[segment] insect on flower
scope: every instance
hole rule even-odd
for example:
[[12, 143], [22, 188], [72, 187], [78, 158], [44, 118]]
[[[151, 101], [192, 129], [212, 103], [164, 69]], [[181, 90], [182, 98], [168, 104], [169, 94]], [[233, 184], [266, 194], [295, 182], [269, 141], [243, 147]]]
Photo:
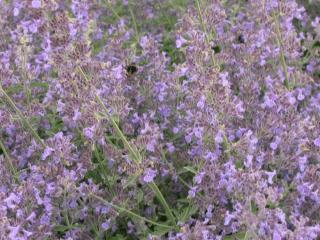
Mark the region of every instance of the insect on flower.
[[240, 44], [244, 44], [245, 43], [245, 39], [243, 35], [244, 34], [240, 34], [238, 37], [238, 39], [237, 39]]
[[125, 67], [126, 71], [126, 75], [128, 79], [129, 78], [136, 74], [138, 70], [138, 68], [135, 63], [132, 63], [130, 64]]

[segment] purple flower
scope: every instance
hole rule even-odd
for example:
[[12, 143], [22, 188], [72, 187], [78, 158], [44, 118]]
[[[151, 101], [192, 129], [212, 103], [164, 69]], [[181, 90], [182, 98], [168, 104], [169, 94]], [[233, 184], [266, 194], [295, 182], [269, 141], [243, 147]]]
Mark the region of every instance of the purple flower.
[[149, 183], [153, 181], [157, 174], [158, 173], [154, 170], [150, 168], [147, 168], [144, 173], [143, 180], [145, 183]]
[[21, 198], [17, 195], [14, 193], [10, 193], [9, 197], [4, 200], [4, 201], [6, 204], [8, 208], [12, 209], [16, 207], [16, 204], [19, 204], [21, 200]]
[[11, 226], [8, 227], [10, 231], [10, 232], [8, 236], [9, 239], [11, 240], [15, 240], [19, 238], [17, 235], [18, 235], [21, 228], [19, 224], [18, 226], [13, 227]]
[[275, 106], [276, 104], [274, 98], [270, 96], [266, 95], [264, 98], [263, 108], [264, 107], [271, 108]]
[[64, 111], [65, 105], [59, 98], [57, 105], [57, 112], [61, 113], [62, 112]]
[[302, 91], [299, 91], [299, 93], [297, 97], [299, 101], [303, 101], [305, 98], [304, 93], [303, 95]]
[[247, 154], [246, 159], [244, 162], [244, 166], [245, 164], [246, 168], [251, 168], [252, 167], [252, 163], [253, 157], [252, 155], [248, 155]]
[[189, 134], [185, 136], [185, 140], [187, 143], [191, 143], [192, 139], [192, 134]]
[[278, 229], [278, 228], [277, 226], [274, 230], [273, 234], [273, 238], [271, 239], [276, 240], [282, 240], [282, 238]]
[[224, 139], [223, 136], [223, 132], [220, 130], [219, 130], [215, 137], [215, 141], [217, 144], [221, 144], [222, 143]]
[[110, 228], [110, 224], [111, 220], [109, 219], [107, 220], [101, 224], [101, 227], [104, 228], [102, 229], [106, 231]]
[[147, 143], [147, 147], [146, 147], [148, 151], [153, 152], [155, 151], [155, 148], [157, 144], [157, 140], [155, 139], [153, 139]]
[[202, 180], [205, 175], [205, 172], [204, 171], [199, 173], [195, 176], [194, 180], [195, 178], [195, 183], [197, 184], [201, 184]]
[[320, 148], [320, 136], [313, 141], [314, 145]]
[[26, 220], [31, 222], [32, 223], [33, 223], [36, 217], [36, 216], [35, 212], [32, 212], [26, 219]]
[[303, 157], [299, 157], [299, 162], [298, 160], [299, 166], [299, 168], [301, 172], [305, 171], [308, 160], [308, 157], [306, 156], [301, 156]]
[[149, 40], [148, 36], [142, 36], [140, 40], [140, 46], [144, 49], [148, 48], [148, 47], [150, 44], [150, 38]]
[[72, 119], [74, 121], [78, 121], [81, 117], [82, 114], [81, 113], [79, 110], [80, 109], [76, 109], [75, 111], [74, 109], [74, 115]]
[[230, 221], [236, 217], [228, 211], [227, 211], [225, 216], [224, 223], [225, 226], [229, 225], [229, 223], [232, 222]]
[[49, 225], [50, 224], [50, 220], [51, 220], [49, 215], [48, 214], [44, 214], [40, 219], [40, 224], [45, 225]]
[[202, 139], [203, 133], [203, 127], [197, 127], [193, 129], [194, 136], [199, 139]]
[[85, 137], [91, 140], [93, 139], [95, 128], [93, 125], [92, 127], [88, 127], [83, 130], [84, 134]]
[[268, 175], [268, 180], [267, 180], [269, 184], [273, 184], [273, 178], [276, 174], [276, 171], [275, 170], [271, 172], [266, 172], [267, 177]]
[[294, 105], [296, 103], [296, 99], [294, 95], [293, 97], [293, 94], [288, 94], [288, 102], [292, 105]]
[[42, 205], [43, 204], [43, 200], [40, 195], [40, 191], [35, 187], [33, 189], [34, 195], [36, 199], [38, 205]]
[[225, 73], [221, 73], [219, 74], [222, 86], [226, 87], [227, 88], [231, 87], [230, 86], [229, 79], [228, 81], [229, 73], [227, 72], [223, 72]]
[[112, 69], [114, 77], [117, 79], [122, 79], [123, 77], [123, 72], [124, 74], [123, 66], [121, 65], [117, 65], [119, 66], [115, 67]]
[[168, 149], [169, 153], [171, 153], [175, 152], [175, 146], [171, 143], [167, 143], [166, 145]]
[[270, 147], [272, 150], [276, 150], [277, 149], [279, 144], [281, 140], [281, 138], [277, 136], [276, 137], [274, 141], [270, 143]]
[[29, 27], [29, 31], [32, 33], [37, 33], [38, 29], [37, 23], [35, 22], [34, 22], [30, 24]]
[[31, 8], [36, 8], [36, 9], [41, 7], [41, 0], [32, 0], [31, 6], [33, 7]]
[[192, 186], [188, 192], [188, 197], [190, 198], [194, 198], [196, 195], [198, 187], [196, 186], [193, 187]]
[[180, 36], [178, 36], [178, 38], [176, 40], [176, 46], [177, 48], [181, 48], [186, 42], [187, 44], [187, 40]]
[[46, 160], [48, 156], [49, 157], [54, 151], [54, 149], [48, 146], [47, 145], [41, 157], [42, 160]]
[[16, 7], [15, 7], [13, 11], [13, 14], [15, 17], [19, 15], [20, 11], [20, 8]]
[[197, 104], [197, 106], [199, 109], [203, 109], [205, 105], [205, 101], [206, 99], [204, 95], [203, 94], [200, 98], [200, 99]]
[[278, 146], [279, 145], [275, 142], [271, 142], [273, 143], [270, 143], [270, 147], [272, 150], [276, 150]]

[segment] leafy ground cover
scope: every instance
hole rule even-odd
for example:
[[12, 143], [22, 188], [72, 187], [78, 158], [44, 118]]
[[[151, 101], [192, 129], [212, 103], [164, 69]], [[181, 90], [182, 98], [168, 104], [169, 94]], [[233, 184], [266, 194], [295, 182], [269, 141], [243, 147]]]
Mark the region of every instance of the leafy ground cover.
[[0, 0], [0, 174], [0, 239], [80, 239], [107, 239], [115, 240], [158, 239], [183, 240], [258, 239], [288, 240], [320, 239], [320, 28], [319, 5], [316, 1], [274, 0], [72, 0]]

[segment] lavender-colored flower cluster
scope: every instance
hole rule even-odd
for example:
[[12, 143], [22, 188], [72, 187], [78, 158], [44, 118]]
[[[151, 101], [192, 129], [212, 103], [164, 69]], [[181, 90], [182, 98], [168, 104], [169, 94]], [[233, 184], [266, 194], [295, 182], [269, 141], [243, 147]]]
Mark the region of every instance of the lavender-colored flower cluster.
[[315, 240], [320, 238], [320, 16], [310, 15], [303, 6], [292, 0], [189, 1], [185, 0], [0, 0], [0, 174], [0, 239], [18, 240], [31, 239], [164, 239], [176, 240], [199, 239], [215, 240], [230, 239]]

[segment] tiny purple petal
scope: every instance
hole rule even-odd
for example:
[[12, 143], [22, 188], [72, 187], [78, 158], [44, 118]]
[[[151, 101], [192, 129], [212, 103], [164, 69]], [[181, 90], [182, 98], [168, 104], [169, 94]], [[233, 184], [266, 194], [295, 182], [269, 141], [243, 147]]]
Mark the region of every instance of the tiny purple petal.
[[105, 222], [101, 224], [101, 226], [106, 232], [110, 227], [110, 220], [106, 220]]
[[268, 182], [269, 184], [273, 184], [273, 178], [276, 174], [276, 173], [275, 169], [273, 172], [266, 172], [266, 173], [268, 177]]
[[41, 0], [33, 0], [31, 4], [32, 6], [32, 8], [37, 8], [35, 9], [40, 8], [41, 8]]
[[205, 172], [200, 172], [200, 173], [196, 175], [194, 179], [196, 180], [194, 181], [198, 184], [201, 184], [202, 180], [205, 175]]
[[143, 177], [143, 181], [147, 183], [149, 183], [153, 181], [156, 176], [156, 172], [157, 173], [155, 170], [148, 168], [147, 170], [146, 168], [145, 175]]
[[319, 137], [315, 139], [313, 143], [314, 143], [314, 145], [320, 148], [320, 135]]
[[276, 150], [278, 146], [279, 145], [275, 142], [273, 142], [270, 144], [270, 148], [273, 150]]
[[77, 109], [74, 111], [74, 115], [72, 119], [74, 121], [78, 121], [81, 117], [81, 112]]
[[15, 8], [14, 7], [13, 14], [15, 17], [19, 15], [20, 11], [20, 9], [19, 8]]
[[186, 42], [187, 44], [187, 42], [183, 37], [179, 36], [176, 40], [176, 46], [177, 48], [181, 48]]
[[41, 157], [42, 160], [46, 160], [48, 156], [49, 157], [54, 151], [54, 149], [48, 146], [47, 146], [44, 151]]
[[94, 131], [95, 129], [93, 125], [92, 127], [88, 127], [83, 130], [84, 134], [85, 137], [91, 140], [92, 140], [94, 135]]
[[201, 96], [200, 100], [198, 101], [197, 106], [199, 109], [203, 109], [205, 105], [205, 96]]
[[146, 49], [148, 46], [150, 41], [148, 37], [147, 36], [143, 36], [142, 38], [141, 36], [140, 45], [143, 49]]
[[192, 186], [188, 192], [188, 197], [193, 198], [196, 196], [197, 190], [197, 186], [193, 187]]
[[224, 221], [224, 226], [230, 225], [229, 224], [234, 217], [234, 215], [229, 213], [229, 211], [227, 211], [226, 214]]
[[253, 157], [252, 155], [247, 155], [246, 160], [244, 163], [244, 164], [246, 167], [247, 168], [251, 168], [252, 167], [252, 163]]
[[147, 150], [151, 152], [154, 152], [155, 151], [155, 147], [157, 143], [158, 142], [154, 139], [152, 139], [147, 145]]

